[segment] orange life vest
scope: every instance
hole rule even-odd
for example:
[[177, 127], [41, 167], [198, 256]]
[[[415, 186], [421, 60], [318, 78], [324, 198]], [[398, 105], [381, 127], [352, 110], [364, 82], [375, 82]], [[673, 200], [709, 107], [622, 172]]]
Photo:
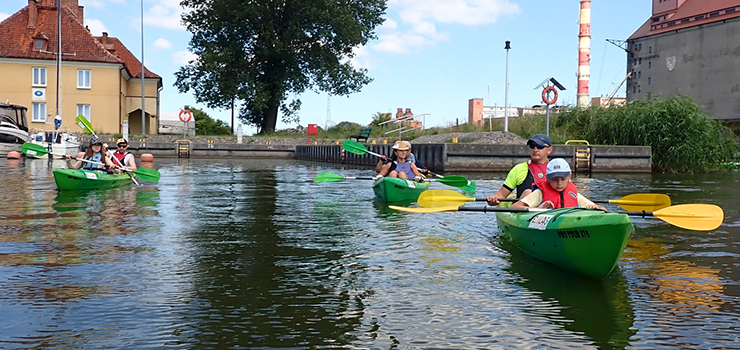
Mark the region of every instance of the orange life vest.
[[578, 207], [578, 194], [576, 186], [571, 182], [569, 181], [565, 189], [561, 192], [555, 191], [546, 180], [539, 189], [541, 190], [543, 195], [542, 202], [549, 200], [552, 202], [555, 208]]

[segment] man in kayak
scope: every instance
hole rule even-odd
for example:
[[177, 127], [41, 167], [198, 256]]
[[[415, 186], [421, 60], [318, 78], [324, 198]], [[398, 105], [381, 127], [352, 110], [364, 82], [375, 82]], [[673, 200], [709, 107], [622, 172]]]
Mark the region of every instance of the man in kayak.
[[530, 160], [518, 164], [510, 170], [501, 188], [493, 195], [487, 197], [487, 201], [489, 205], [498, 205], [501, 199], [506, 198], [510, 195], [512, 191], [516, 190], [517, 198], [522, 198], [530, 193], [535, 186], [539, 187], [541, 183], [545, 182], [546, 167], [548, 163], [548, 157], [551, 153], [553, 149], [551, 140], [547, 135], [539, 133], [531, 137], [526, 143], [530, 149]]
[[135, 158], [133, 154], [129, 152], [127, 152], [128, 144], [127, 140], [123, 138], [119, 138], [116, 143], [117, 145], [117, 149], [111, 156], [111, 161], [116, 164], [131, 170], [137, 170]]
[[595, 204], [579, 193], [575, 185], [570, 181], [571, 177], [571, 170], [569, 165], [563, 158], [556, 158], [549, 162], [547, 166], [547, 180], [531, 193], [512, 205], [512, 208], [538, 208], [551, 209], [573, 207], [579, 207], [591, 209], [607, 210], [605, 207]]
[[391, 158], [391, 161], [383, 165], [375, 179], [384, 177], [382, 176], [387, 176], [408, 179], [413, 179], [417, 181], [422, 181], [423, 179], [416, 165], [409, 160], [408, 157], [410, 150], [407, 141], [397, 141], [392, 148], [394, 153]]
[[84, 162], [79, 160], [74, 163], [71, 162], [71, 155], [66, 155], [65, 157], [69, 167], [74, 169], [78, 169], [82, 168], [88, 170], [104, 171], [107, 172], [115, 166], [106, 155], [108, 151], [103, 148], [103, 143], [98, 136], [94, 135], [91, 139], [83, 157], [81, 158], [102, 164], [96, 164], [88, 162]]

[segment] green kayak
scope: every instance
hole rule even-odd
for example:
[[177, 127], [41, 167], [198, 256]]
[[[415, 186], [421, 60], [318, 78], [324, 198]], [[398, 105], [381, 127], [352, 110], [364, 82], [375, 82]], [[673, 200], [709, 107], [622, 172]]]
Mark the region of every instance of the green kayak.
[[497, 212], [497, 222], [505, 237], [528, 254], [555, 265], [593, 278], [600, 279], [608, 275], [616, 266], [634, 230], [631, 220], [626, 214], [606, 213], [602, 211], [573, 208], [564, 208], [539, 212], [517, 213]]
[[384, 177], [373, 182], [373, 189], [377, 200], [385, 202], [409, 201], [413, 201], [417, 200], [421, 193], [429, 188], [431, 182], [418, 182], [411, 180], [389, 177]]
[[107, 174], [102, 172], [79, 169], [59, 169], [53, 169], [53, 175], [56, 183], [59, 190], [84, 190], [104, 188], [111, 188], [133, 183], [128, 174]]

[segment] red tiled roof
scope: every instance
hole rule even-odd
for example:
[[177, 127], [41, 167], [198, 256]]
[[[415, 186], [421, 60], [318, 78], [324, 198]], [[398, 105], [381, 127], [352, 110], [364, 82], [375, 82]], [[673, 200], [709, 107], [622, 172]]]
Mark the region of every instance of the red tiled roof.
[[[34, 50], [34, 37], [40, 34], [45, 35], [48, 39], [47, 51], [57, 52], [57, 12], [56, 7], [37, 5], [38, 12], [35, 27], [29, 27], [29, 7], [25, 7], [0, 23], [0, 46], [0, 57], [11, 58], [46, 59], [55, 60], [57, 55], [51, 53], [46, 53]], [[124, 62], [108, 52], [91, 34], [80, 21], [67, 7], [63, 5], [61, 17], [62, 45], [63, 60], [68, 61], [100, 62], [109, 63], [122, 63]], [[67, 55], [71, 52], [75, 55]]]
[[[114, 55], [124, 62], [126, 68], [130, 76], [136, 78], [141, 78], [141, 61], [140, 61], [116, 38], [105, 35], [100, 37], [95, 37], [98, 41]], [[145, 73], [145, 78], [150, 79], [161, 79], [161, 77], [144, 67]]]
[[[740, 17], [740, 0], [686, 0], [673, 14], [669, 19], [663, 20], [653, 23], [652, 16], [637, 30], [628, 39], [633, 39], [695, 26], [724, 20], [737, 17]], [[664, 24], [659, 28], [653, 28], [654, 25]], [[734, 12], [725, 13], [729, 9], [734, 9]], [[703, 18], [697, 20], [696, 18], [703, 15]], [[689, 20], [682, 24], [683, 20]], [[673, 23], [670, 27], [667, 23]]]

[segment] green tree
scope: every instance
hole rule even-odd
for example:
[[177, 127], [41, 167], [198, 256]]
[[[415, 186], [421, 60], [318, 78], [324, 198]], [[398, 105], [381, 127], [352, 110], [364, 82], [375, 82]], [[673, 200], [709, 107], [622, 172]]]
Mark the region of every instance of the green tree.
[[216, 120], [211, 117], [205, 112], [200, 109], [187, 105], [183, 108], [192, 112], [195, 121], [196, 135], [232, 135], [231, 128], [227, 123], [220, 120]]
[[372, 121], [369, 126], [375, 129], [376, 128], [381, 128], [380, 124], [387, 121], [391, 120], [391, 113], [385, 113], [377, 112], [373, 115], [372, 120]]
[[189, 47], [199, 57], [177, 71], [175, 86], [184, 94], [192, 89], [197, 100], [212, 108], [230, 108], [232, 101], [237, 101], [239, 119], [248, 124], [258, 127], [261, 133], [274, 131], [279, 110], [285, 123], [297, 122], [301, 101], [295, 98], [288, 100], [290, 94], [297, 95], [308, 89], [327, 92], [333, 95], [347, 95], [357, 91], [373, 80], [366, 75], [367, 69], [354, 69], [350, 59], [355, 56], [353, 49], [375, 38], [374, 28], [382, 23], [387, 0], [343, 0], [339, 1], [309, 0], [274, 1], [270, 0], [241, 1], [226, 0], [182, 0], [181, 5], [187, 10], [182, 17], [187, 29], [193, 34]]

